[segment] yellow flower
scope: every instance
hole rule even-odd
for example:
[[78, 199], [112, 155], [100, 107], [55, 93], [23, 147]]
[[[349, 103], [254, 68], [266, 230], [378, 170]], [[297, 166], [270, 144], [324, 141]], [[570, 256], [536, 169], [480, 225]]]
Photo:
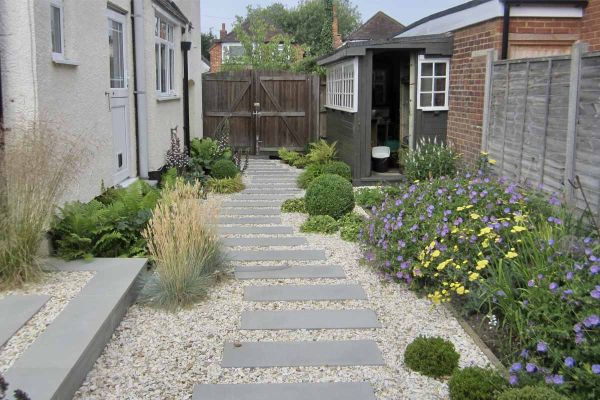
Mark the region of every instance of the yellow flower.
[[471, 213], [470, 216], [470, 218], [475, 220], [480, 218], [480, 215], [476, 213]]
[[494, 165], [496, 164], [496, 160], [495, 159], [491, 159], [491, 157], [488, 161], [489, 164]]
[[428, 297], [434, 304], [440, 304], [442, 296], [439, 291], [437, 291], [432, 294], [429, 294]]
[[483, 241], [482, 246], [484, 248], [488, 248], [489, 246], [489, 241], [487, 238]]
[[456, 252], [457, 252], [459, 248], [457, 247], [459, 246], [455, 245], [453, 247], [453, 251]]
[[456, 293], [460, 295], [465, 294], [465, 290], [464, 286], [460, 285], [462, 286], [457, 287], [456, 289]]
[[512, 233], [516, 233], [521, 232], [527, 230], [527, 228], [523, 226], [521, 226], [515, 225], [511, 230]]
[[453, 259], [449, 259], [442, 262], [437, 266], [437, 270], [440, 271], [441, 271], [446, 268], [447, 265], [453, 261]]
[[516, 252], [510, 251], [509, 252], [505, 254], [506, 258], [511, 259], [512, 259], [518, 256], [518, 254]]
[[485, 268], [489, 264], [489, 260], [485, 259], [477, 262], [476, 270], [480, 270]]
[[460, 206], [459, 208], [458, 206], [456, 210], [458, 211], [462, 211], [466, 208], [464, 206]]
[[468, 277], [469, 281], [474, 281], [478, 279], [480, 275], [480, 274], [476, 272], [471, 272], [473, 273], [470, 273]]
[[457, 233], [459, 232], [459, 228], [455, 227], [451, 230], [452, 235], [453, 234]]
[[514, 217], [514, 221], [518, 223], [520, 223], [524, 221], [526, 217], [525, 215], [515, 215]]
[[481, 154], [483, 156], [487, 156], [490, 154], [487, 152], [482, 151]]
[[431, 255], [432, 258], [436, 258], [442, 253], [438, 250], [435, 250]]
[[485, 227], [480, 230], [479, 236], [487, 235], [488, 234], [492, 232], [492, 228], [490, 227]]

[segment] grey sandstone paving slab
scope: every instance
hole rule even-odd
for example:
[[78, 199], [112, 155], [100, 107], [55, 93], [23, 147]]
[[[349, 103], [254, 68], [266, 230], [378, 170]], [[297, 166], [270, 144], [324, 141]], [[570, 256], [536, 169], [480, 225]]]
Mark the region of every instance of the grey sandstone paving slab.
[[10, 295], [0, 299], [0, 346], [2, 346], [40, 310], [51, 297], [47, 295], [32, 295]]
[[366, 309], [357, 309], [353, 310], [301, 310], [267, 311], [260, 310], [252, 311], [243, 311], [241, 318], [240, 329], [247, 330], [284, 330], [307, 329], [368, 329], [379, 328], [381, 326], [374, 311]]
[[324, 250], [231, 250], [227, 252], [228, 257], [233, 261], [280, 261], [284, 260], [297, 261], [305, 261], [326, 260], [326, 254]]
[[332, 301], [355, 300], [367, 300], [366, 294], [360, 285], [352, 284], [345, 285], [279, 285], [257, 286], [244, 287], [244, 301], [266, 302], [279, 301]]
[[321, 278], [328, 279], [342, 279], [346, 277], [343, 267], [336, 265], [297, 265], [293, 266], [287, 265], [279, 266], [250, 266], [252, 267], [240, 266], [236, 267], [235, 272], [236, 278], [244, 280], [253, 279], [317, 279]]
[[244, 215], [253, 216], [261, 215], [276, 216], [281, 214], [280, 209], [276, 208], [272, 209], [261, 207], [263, 208], [239, 207], [235, 208], [221, 208], [221, 215], [226, 216]]
[[239, 193], [242, 195], [251, 194], [263, 194], [267, 195], [271, 194], [278, 195], [285, 194], [294, 195], [302, 193], [303, 192], [299, 189], [279, 189], [275, 188], [265, 189], [254, 189], [250, 188], [245, 190]]
[[279, 210], [283, 202], [282, 200], [268, 201], [227, 201], [222, 203], [222, 209], [241, 207], [249, 207], [254, 208], [258, 207], [265, 208], [275, 208]]
[[318, 366], [347, 366], [386, 365], [375, 341], [369, 340], [350, 340], [348, 341], [310, 341], [288, 342], [242, 342], [238, 348], [231, 342], [225, 342], [222, 364], [223, 368], [254, 368]]
[[218, 226], [218, 232], [223, 235], [236, 235], [234, 234], [243, 235], [285, 235], [294, 233], [293, 227], [289, 226]]
[[297, 246], [308, 245], [307, 239], [303, 237], [238, 237], [234, 238], [226, 238], [222, 239], [222, 243], [227, 246], [235, 247], [236, 246], [247, 246], [245, 247], [254, 246], [260, 247], [281, 246]]
[[197, 385], [194, 390], [192, 400], [375, 400], [375, 396], [371, 385], [366, 382], [341, 382], [339, 383], [300, 383], [266, 384], [219, 384]]
[[242, 194], [244, 195], [239, 194], [232, 197], [231, 200], [247, 200], [251, 201], [260, 200], [285, 200], [291, 198], [298, 197], [302, 193], [298, 192], [298, 193], [292, 195], [288, 194], [278, 194], [250, 193]]
[[249, 216], [219, 216], [219, 223], [224, 225], [229, 224], [231, 225], [236, 224], [242, 225], [253, 224], [260, 225], [277, 224], [281, 224], [281, 217], [271, 217], [259, 216], [255, 217]]

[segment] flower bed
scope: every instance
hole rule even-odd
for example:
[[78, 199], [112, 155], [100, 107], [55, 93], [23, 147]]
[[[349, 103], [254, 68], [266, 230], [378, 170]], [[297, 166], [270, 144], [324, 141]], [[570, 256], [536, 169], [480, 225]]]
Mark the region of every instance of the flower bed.
[[512, 363], [510, 382], [513, 386], [543, 382], [576, 399], [600, 398], [600, 286], [598, 241], [587, 237], [585, 227], [554, 198], [548, 201], [531, 191], [526, 191], [514, 184], [489, 177], [481, 173], [475, 175], [465, 174], [455, 178], [439, 178], [407, 185], [399, 195], [387, 194], [381, 204], [371, 208], [372, 220], [361, 236], [362, 243], [366, 245], [366, 258], [389, 279], [404, 282], [425, 295], [435, 304], [450, 302], [464, 312], [488, 316], [489, 320], [497, 319], [503, 334], [505, 353], [501, 355], [505, 362]]

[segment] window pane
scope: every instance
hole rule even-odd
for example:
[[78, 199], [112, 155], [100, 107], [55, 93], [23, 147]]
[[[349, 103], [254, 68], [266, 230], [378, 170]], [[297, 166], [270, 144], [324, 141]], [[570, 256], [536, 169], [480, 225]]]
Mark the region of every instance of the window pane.
[[172, 25], [168, 25], [168, 40], [169, 42], [173, 42], [173, 27]]
[[446, 68], [447, 64], [444, 62], [442, 63], [436, 63], [435, 66], [435, 75], [438, 76], [445, 76], [446, 74]]
[[160, 23], [160, 38], [165, 39], [167, 38], [167, 23], [161, 20]]
[[156, 15], [155, 18], [155, 27], [154, 34], [157, 38], [159, 35], [159, 23], [160, 25], [159, 19]]
[[445, 105], [445, 93], [435, 93], [434, 98], [434, 106], [439, 107], [444, 107]]
[[62, 37], [61, 14], [61, 9], [55, 6], [51, 6], [51, 29], [52, 51], [54, 53], [62, 53]]
[[156, 84], [156, 90], [160, 91], [160, 53], [159, 44], [155, 44], [155, 64]]
[[160, 46], [160, 68], [161, 86], [160, 90], [163, 94], [167, 92], [167, 54], [166, 47], [163, 43]]
[[432, 94], [430, 93], [422, 93], [420, 96], [420, 103], [421, 107], [431, 107], [432, 101]]
[[169, 67], [170, 65], [169, 71], [170, 83], [169, 88], [171, 91], [174, 90], [175, 85], [174, 82], [175, 75], [174, 62], [174, 51], [173, 49], [169, 49]]
[[446, 78], [439, 78], [435, 79], [435, 91], [445, 91], [446, 89]]
[[432, 78], [422, 78], [421, 81], [421, 85], [420, 90], [423, 92], [428, 92], [432, 91]]
[[123, 28], [121, 23], [115, 21], [109, 20], [109, 30], [108, 34], [109, 46], [109, 52], [110, 80], [111, 88], [125, 88], [124, 63], [123, 34], [122, 28]]
[[422, 63], [421, 66], [421, 76], [433, 76], [433, 63]]

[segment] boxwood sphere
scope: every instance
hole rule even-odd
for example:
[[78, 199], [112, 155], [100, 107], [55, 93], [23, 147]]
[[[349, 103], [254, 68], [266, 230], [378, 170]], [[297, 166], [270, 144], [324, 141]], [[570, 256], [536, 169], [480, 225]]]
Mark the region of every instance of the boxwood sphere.
[[236, 176], [239, 172], [239, 171], [234, 162], [230, 160], [226, 159], [222, 159], [215, 162], [212, 168], [211, 173], [212, 177], [218, 179], [228, 178], [232, 178]]
[[407, 347], [404, 354], [404, 362], [409, 368], [426, 376], [435, 377], [450, 376], [458, 367], [458, 363], [460, 356], [456, 351], [454, 345], [448, 341], [438, 337], [418, 337], [411, 343]]
[[497, 372], [493, 370], [476, 367], [468, 367], [461, 370], [456, 370], [453, 374], [448, 384], [451, 400], [496, 400], [499, 393], [506, 389], [508, 385], [508, 381]]
[[342, 161], [333, 161], [328, 163], [323, 166], [323, 174], [333, 174], [338, 175], [350, 181], [351, 179], [351, 166], [346, 163]]
[[324, 174], [314, 179], [307, 189], [305, 197], [306, 209], [309, 215], [328, 215], [336, 219], [336, 220], [349, 213], [354, 209], [355, 204], [353, 188], [351, 183], [340, 175]]
[[527, 386], [520, 388], [511, 388], [500, 394], [497, 398], [499, 400], [568, 400], [568, 398], [560, 394], [548, 387], [542, 386]]

